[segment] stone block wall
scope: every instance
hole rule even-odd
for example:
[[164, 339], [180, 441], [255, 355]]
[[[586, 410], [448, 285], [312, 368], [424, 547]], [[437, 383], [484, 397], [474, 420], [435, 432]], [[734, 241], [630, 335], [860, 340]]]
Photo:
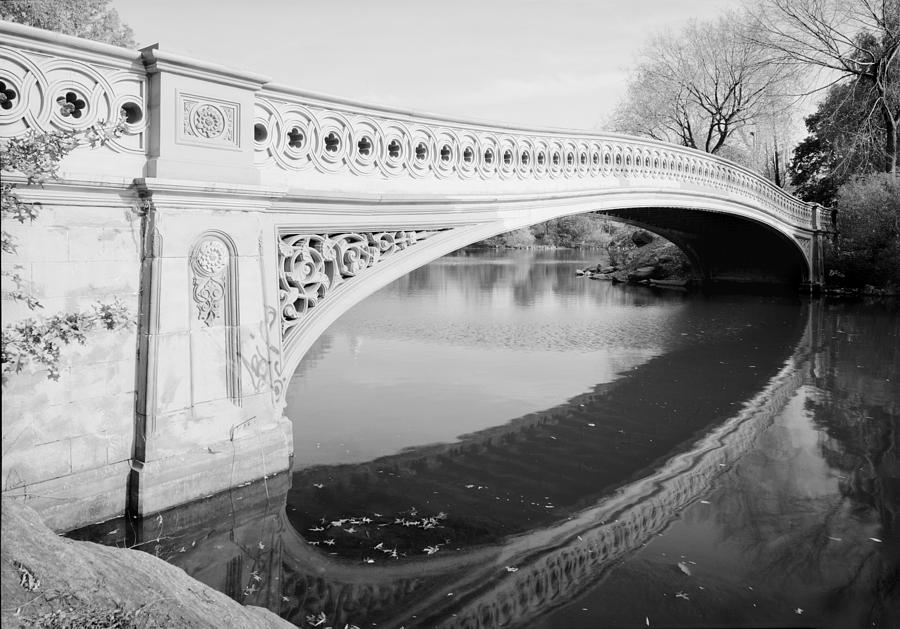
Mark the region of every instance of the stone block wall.
[[[71, 528], [124, 513], [134, 434], [137, 328], [114, 331], [100, 330], [89, 333], [85, 344], [65, 345], [60, 357], [59, 380], [48, 379], [48, 370], [35, 365], [10, 378], [3, 388], [2, 453], [2, 495], [19, 497], [38, 510], [52, 528]], [[90, 311], [95, 303], [120, 300], [137, 319], [141, 248], [141, 218], [135, 210], [135, 198], [117, 193], [92, 205], [42, 205], [38, 219], [30, 224], [5, 223], [3, 228], [14, 235], [19, 249], [15, 255], [3, 254], [2, 267], [19, 273], [27, 289], [44, 305], [39, 311], [29, 311], [25, 304], [10, 299], [11, 282], [5, 276], [2, 297], [3, 325], [28, 317], [40, 317], [63, 312]]]

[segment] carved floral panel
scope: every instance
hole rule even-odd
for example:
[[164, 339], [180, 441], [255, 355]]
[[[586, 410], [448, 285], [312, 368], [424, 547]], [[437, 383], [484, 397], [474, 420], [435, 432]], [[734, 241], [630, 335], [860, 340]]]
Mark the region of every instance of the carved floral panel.
[[238, 130], [239, 118], [239, 104], [203, 98], [187, 94], [179, 94], [181, 119], [179, 130], [179, 141], [183, 143], [237, 147], [239, 146]]

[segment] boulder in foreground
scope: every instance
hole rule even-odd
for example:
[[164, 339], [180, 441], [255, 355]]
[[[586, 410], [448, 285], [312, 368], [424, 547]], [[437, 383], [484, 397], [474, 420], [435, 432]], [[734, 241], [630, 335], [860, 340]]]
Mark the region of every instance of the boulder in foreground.
[[95, 543], [70, 540], [57, 535], [45, 526], [35, 511], [14, 501], [5, 499], [2, 503], [2, 617], [2, 627], [119, 627], [125, 628], [294, 629], [293, 625], [266, 609], [242, 605], [190, 577], [181, 569], [141, 551], [106, 547]]

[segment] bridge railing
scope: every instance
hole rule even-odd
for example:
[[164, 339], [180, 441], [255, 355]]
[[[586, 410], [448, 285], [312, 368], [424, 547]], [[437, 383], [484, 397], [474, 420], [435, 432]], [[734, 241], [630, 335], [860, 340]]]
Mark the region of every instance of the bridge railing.
[[0, 138], [18, 137], [28, 132], [78, 131], [93, 127], [111, 132], [122, 115], [122, 123], [118, 132], [109, 134], [103, 149], [95, 152], [90, 168], [93, 174], [131, 176], [142, 170], [149, 147], [146, 132], [151, 119], [146, 110], [149, 101], [147, 74], [138, 52], [0, 21], [0, 82], [2, 86], [2, 104], [0, 108]]
[[254, 122], [256, 162], [260, 167], [292, 172], [345, 173], [391, 179], [404, 178], [509, 182], [553, 181], [572, 182], [579, 189], [591, 188], [591, 181], [603, 178], [622, 178], [645, 182], [664, 181], [697, 185], [744, 196], [766, 208], [790, 224], [807, 227], [812, 226], [812, 208], [754, 172], [731, 161], [693, 149], [619, 134], [521, 128], [367, 105], [272, 84], [264, 87], [257, 96]]
[[[93, 154], [86, 167], [91, 174], [205, 180], [214, 177], [240, 183], [277, 183], [297, 190], [323, 188], [430, 194], [501, 194], [587, 191], [600, 187], [688, 187], [744, 200], [794, 226], [811, 229], [824, 225], [813, 208], [748, 169], [727, 160], [684, 147], [622, 135], [519, 127], [478, 122], [375, 106], [307, 92], [269, 82], [268, 78], [174, 55], [150, 47], [137, 52], [0, 21], [0, 80], [5, 100], [0, 112], [0, 136], [11, 137], [33, 130], [78, 129], [115, 120], [121, 110], [125, 115], [124, 133]], [[340, 184], [347, 181], [359, 183], [347, 189]]]

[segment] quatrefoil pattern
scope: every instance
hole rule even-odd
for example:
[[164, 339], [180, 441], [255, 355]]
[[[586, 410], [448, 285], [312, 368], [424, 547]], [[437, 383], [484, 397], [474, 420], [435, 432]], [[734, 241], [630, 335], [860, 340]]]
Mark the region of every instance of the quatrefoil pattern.
[[86, 101], [78, 96], [74, 91], [68, 91], [63, 95], [58, 97], [56, 101], [60, 108], [60, 114], [64, 117], [70, 116], [75, 119], [81, 118], [87, 106]]
[[257, 166], [290, 171], [316, 170], [325, 174], [346, 171], [358, 175], [444, 179], [517, 179], [522, 180], [615, 178], [636, 181], [669, 180], [747, 196], [795, 225], [808, 226], [812, 219], [810, 207], [754, 174], [724, 160], [700, 152], [624, 136], [545, 134], [515, 131], [427, 118], [393, 117], [377, 110], [345, 109], [322, 102], [288, 101], [263, 96], [256, 99], [256, 119], [272, 131], [265, 141], [255, 143]]
[[12, 108], [15, 100], [17, 97], [17, 92], [4, 81], [0, 80], [0, 109], [7, 110]]

